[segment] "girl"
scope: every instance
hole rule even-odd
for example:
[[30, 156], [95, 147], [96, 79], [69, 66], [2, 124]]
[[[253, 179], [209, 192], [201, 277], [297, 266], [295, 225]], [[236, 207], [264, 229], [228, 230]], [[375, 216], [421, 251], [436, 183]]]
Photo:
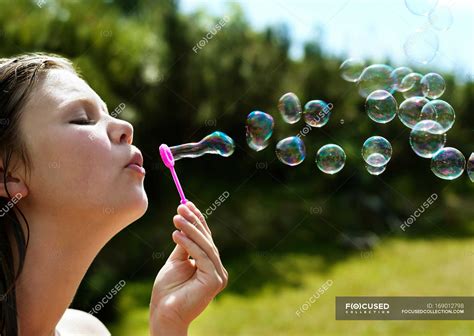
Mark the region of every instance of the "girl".
[[[111, 117], [103, 101], [78, 74], [68, 60], [58, 56], [42, 54], [29, 54], [0, 60], [0, 164], [0, 334], [4, 336], [96, 335], [110, 335], [105, 326], [95, 317], [87, 313], [68, 308], [83, 277], [96, 255], [111, 238], [146, 212], [148, 201], [144, 186], [143, 156], [133, 144], [133, 126], [127, 122]], [[177, 230], [171, 234], [176, 246], [156, 278], [151, 295], [149, 321], [151, 335], [186, 335], [189, 324], [227, 284], [228, 274], [222, 264], [208, 226], [203, 216], [192, 202], [179, 206], [173, 220]]]

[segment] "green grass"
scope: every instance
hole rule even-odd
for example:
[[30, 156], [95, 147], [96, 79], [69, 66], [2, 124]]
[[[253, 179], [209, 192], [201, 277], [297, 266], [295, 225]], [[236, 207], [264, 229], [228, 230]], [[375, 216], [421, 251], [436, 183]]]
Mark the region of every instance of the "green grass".
[[[335, 296], [444, 296], [459, 296], [474, 295], [474, 239], [458, 239], [412, 240], [392, 239], [381, 242], [373, 252], [350, 253], [331, 248], [315, 248], [311, 251], [306, 250], [268, 255], [256, 254], [243, 256], [238, 260], [229, 263], [227, 267], [230, 272], [230, 285], [190, 327], [190, 336], [211, 335], [366, 335], [474, 335], [474, 321], [335, 321]], [[122, 318], [117, 324], [108, 326], [113, 335], [148, 335], [148, 308], [139, 302], [147, 302], [151, 283], [128, 284], [118, 297]], [[332, 280], [333, 284], [308, 310], [298, 317], [295, 312], [327, 280]]]

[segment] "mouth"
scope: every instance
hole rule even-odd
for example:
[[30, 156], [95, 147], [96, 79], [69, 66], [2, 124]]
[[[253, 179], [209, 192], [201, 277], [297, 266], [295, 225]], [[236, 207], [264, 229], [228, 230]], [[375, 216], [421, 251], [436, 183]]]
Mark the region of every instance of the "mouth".
[[138, 172], [144, 175], [145, 175], [146, 172], [144, 168], [143, 167], [143, 158], [142, 154], [138, 151], [139, 152], [135, 152], [132, 157], [128, 164], [124, 167], [126, 168], [129, 168]]

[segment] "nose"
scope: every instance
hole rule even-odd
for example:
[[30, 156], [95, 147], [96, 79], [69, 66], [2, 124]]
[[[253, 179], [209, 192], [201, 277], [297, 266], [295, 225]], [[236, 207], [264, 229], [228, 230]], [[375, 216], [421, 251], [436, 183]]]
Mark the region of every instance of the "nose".
[[133, 142], [133, 135], [134, 131], [133, 127], [129, 122], [122, 120], [113, 118], [115, 119], [109, 123], [109, 136], [112, 142], [118, 144], [127, 143], [131, 145]]

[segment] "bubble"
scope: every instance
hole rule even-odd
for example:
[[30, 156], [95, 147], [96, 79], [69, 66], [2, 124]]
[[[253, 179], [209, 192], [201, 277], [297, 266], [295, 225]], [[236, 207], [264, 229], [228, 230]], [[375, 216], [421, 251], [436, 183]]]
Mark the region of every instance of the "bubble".
[[427, 14], [437, 6], [438, 0], [405, 0], [405, 4], [409, 11], [414, 14], [422, 16]]
[[435, 99], [440, 97], [444, 93], [446, 86], [445, 82], [442, 76], [436, 73], [429, 73], [422, 77], [421, 82], [421, 88], [424, 96], [431, 99]]
[[446, 132], [451, 129], [455, 121], [455, 112], [450, 104], [442, 100], [433, 100], [424, 105], [421, 111], [421, 118], [424, 119], [435, 120], [443, 127], [443, 131]]
[[474, 183], [474, 151], [470, 156], [467, 165], [467, 173], [472, 183], [473, 181]]
[[361, 74], [365, 67], [363, 60], [351, 58], [344, 61], [339, 68], [341, 76], [344, 80], [351, 82], [357, 82]]
[[394, 90], [401, 92], [399, 88], [400, 84], [404, 77], [413, 72], [411, 68], [405, 67], [399, 67], [395, 69], [391, 72], [391, 77], [393, 81], [393, 86]]
[[260, 111], [253, 111], [248, 115], [246, 123], [246, 139], [248, 146], [252, 149], [256, 151], [262, 150], [268, 146], [270, 137], [272, 136], [274, 124], [274, 121], [271, 115]]
[[295, 166], [299, 164], [304, 160], [306, 155], [306, 151], [304, 143], [301, 138], [296, 136], [292, 136], [281, 140], [277, 143], [276, 148], [276, 155], [279, 160], [283, 163], [290, 166]]
[[437, 53], [439, 46], [439, 41], [438, 37], [436, 33], [429, 29], [421, 29], [423, 30], [418, 30], [408, 36], [403, 46], [405, 54], [409, 60], [423, 64], [427, 64], [432, 61], [435, 57]]
[[358, 90], [360, 95], [365, 98], [372, 92], [378, 90], [384, 90], [393, 93], [393, 80], [391, 75], [393, 68], [387, 65], [381, 64], [375, 64], [369, 66], [363, 70], [358, 81], [359, 90]]
[[449, 147], [445, 147], [439, 151], [432, 157], [431, 162], [431, 169], [434, 174], [441, 179], [450, 180], [456, 179], [458, 177], [463, 173], [466, 163], [465, 157], [460, 151], [455, 148]]
[[280, 99], [278, 104], [278, 108], [285, 122], [290, 123], [288, 124], [293, 124], [299, 121], [301, 117], [302, 111], [300, 102], [297, 96], [294, 93], [290, 92], [283, 95]]
[[233, 154], [235, 147], [234, 140], [224, 133], [219, 131], [216, 131], [205, 137], [199, 142], [195, 143], [189, 143], [176, 146], [170, 147], [172, 153], [175, 161], [184, 158], [195, 158], [201, 156], [205, 154], [217, 154], [222, 156], [227, 157]]
[[399, 107], [398, 112], [398, 116], [401, 122], [406, 126], [412, 129], [421, 119], [422, 108], [430, 101], [424, 97], [411, 97], [402, 102]]
[[388, 92], [384, 90], [376, 90], [369, 95], [366, 100], [365, 107], [367, 113], [370, 118], [374, 121], [380, 123], [387, 123], [394, 119], [396, 115], [398, 107], [397, 103], [394, 97]]
[[384, 138], [380, 136], [372, 136], [365, 141], [362, 147], [362, 156], [365, 162], [369, 165], [375, 167], [379, 167], [383, 166], [387, 164], [391, 158], [392, 152], [392, 147], [389, 141]]
[[453, 22], [453, 18], [451, 10], [449, 6], [445, 5], [440, 5], [442, 6], [437, 6], [434, 10], [429, 13], [428, 19], [430, 23], [433, 28], [439, 31], [444, 31], [448, 30], [451, 26]]
[[370, 173], [368, 174], [375, 175], [379, 175], [383, 173], [386, 169], [387, 165], [385, 165], [378, 167], [372, 166], [368, 164], [366, 164], [366, 170]]
[[316, 162], [317, 166], [323, 173], [330, 174], [334, 174], [342, 170], [345, 164], [346, 156], [345, 152], [340, 146], [333, 144], [328, 144], [321, 147], [318, 151], [316, 157]]
[[399, 87], [400, 92], [401, 92], [405, 99], [417, 96], [423, 96], [421, 81], [423, 77], [421, 74], [417, 73], [412, 73], [404, 77]]
[[313, 127], [321, 127], [325, 125], [329, 120], [331, 109], [332, 106], [321, 100], [311, 100], [305, 104], [305, 109], [303, 113], [305, 120], [306, 124]]
[[446, 135], [443, 130], [442, 126], [438, 122], [431, 120], [422, 120], [415, 125], [412, 130], [410, 134], [410, 139], [409, 139], [411, 147], [416, 154], [421, 157], [426, 158], [430, 158], [434, 156], [440, 149], [444, 147], [446, 140]]

